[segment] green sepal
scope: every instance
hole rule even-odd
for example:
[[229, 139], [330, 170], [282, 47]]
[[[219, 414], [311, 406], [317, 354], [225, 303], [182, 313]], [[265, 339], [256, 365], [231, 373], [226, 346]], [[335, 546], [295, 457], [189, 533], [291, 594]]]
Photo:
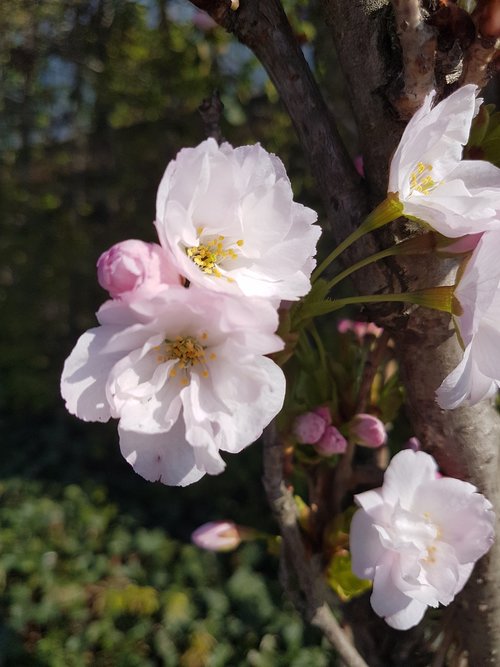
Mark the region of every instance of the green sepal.
[[328, 283], [325, 279], [319, 279], [314, 282], [310, 291], [302, 300], [292, 306], [290, 313], [290, 322], [291, 330], [294, 331], [305, 326], [310, 318], [306, 315], [304, 315], [312, 305], [323, 302], [329, 290]]

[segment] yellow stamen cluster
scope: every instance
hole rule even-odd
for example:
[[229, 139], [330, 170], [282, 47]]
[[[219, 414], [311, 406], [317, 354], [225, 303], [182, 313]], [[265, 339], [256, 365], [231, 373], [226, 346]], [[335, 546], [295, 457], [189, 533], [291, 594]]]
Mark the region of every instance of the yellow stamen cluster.
[[427, 549], [427, 555], [424, 561], [430, 563], [434, 563], [436, 562], [436, 558], [435, 556], [437, 549], [435, 546], [429, 546]]
[[429, 194], [430, 192], [437, 184], [430, 175], [429, 172], [432, 171], [432, 165], [419, 162], [414, 170], [410, 175], [410, 187], [412, 191], [415, 190], [425, 195]]
[[[190, 336], [178, 336], [172, 341], [167, 339], [160, 345], [154, 348], [158, 353], [157, 358], [157, 363], [164, 363], [170, 360], [177, 360], [177, 362], [170, 371], [169, 375], [173, 378], [177, 376], [178, 371], [182, 371], [181, 384], [185, 386], [189, 384], [188, 370], [198, 365], [202, 366], [201, 376], [206, 378], [209, 374], [206, 364], [205, 346], [200, 343], [197, 338]], [[200, 336], [203, 341], [208, 338], [208, 334], [204, 331]], [[211, 360], [216, 360], [216, 354], [212, 352], [207, 359]]]
[[[238, 255], [235, 249], [230, 246], [226, 248], [224, 243], [225, 238], [222, 234], [199, 245], [186, 248], [186, 252], [189, 258], [205, 273], [220, 278], [222, 275], [219, 267], [221, 262], [228, 259], [233, 260], [237, 259]], [[243, 245], [244, 241], [240, 239], [235, 244], [240, 247]], [[198, 228], [199, 236], [202, 231]]]

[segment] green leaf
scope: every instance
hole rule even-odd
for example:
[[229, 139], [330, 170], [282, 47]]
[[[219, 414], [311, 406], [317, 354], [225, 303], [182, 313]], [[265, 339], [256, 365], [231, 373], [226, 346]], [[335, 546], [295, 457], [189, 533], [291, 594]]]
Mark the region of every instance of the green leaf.
[[327, 574], [327, 580], [329, 585], [337, 594], [342, 601], [347, 601], [361, 594], [370, 589], [372, 585], [371, 581], [359, 579], [352, 571], [351, 566], [351, 557], [347, 552], [343, 551], [334, 555], [328, 567]]

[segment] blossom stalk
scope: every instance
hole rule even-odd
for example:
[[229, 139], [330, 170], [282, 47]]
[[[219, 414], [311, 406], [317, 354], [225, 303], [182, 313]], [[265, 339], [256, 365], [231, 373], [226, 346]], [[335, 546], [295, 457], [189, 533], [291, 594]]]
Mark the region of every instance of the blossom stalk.
[[356, 230], [355, 230], [331, 252], [315, 270], [312, 275], [312, 282], [314, 282], [328, 267], [335, 260], [349, 247], [356, 241], [366, 234], [379, 228], [395, 220], [402, 215], [402, 206], [396, 197], [389, 194], [387, 198], [370, 213]]

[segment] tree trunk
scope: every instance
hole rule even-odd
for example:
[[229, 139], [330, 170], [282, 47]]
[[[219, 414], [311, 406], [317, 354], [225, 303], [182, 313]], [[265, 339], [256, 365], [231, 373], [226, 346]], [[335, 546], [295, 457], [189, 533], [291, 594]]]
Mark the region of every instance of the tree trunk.
[[[500, 422], [497, 411], [486, 400], [472, 408], [462, 407], [452, 411], [442, 411], [434, 400], [436, 388], [459, 361], [461, 352], [450, 325], [450, 316], [417, 307], [401, 324], [401, 330], [396, 332], [397, 347], [406, 393], [407, 409], [416, 434], [426, 450], [435, 457], [446, 474], [471, 481], [493, 504], [499, 520], [500, 516], [499, 466]], [[343, 69], [348, 80], [359, 129], [363, 142], [363, 154], [375, 203], [385, 196], [387, 185], [387, 170], [391, 154], [396, 146], [403, 126], [394, 120], [383, 93], [390, 85], [391, 69], [389, 61], [394, 58], [387, 36], [387, 27], [391, 20], [388, 2], [360, 0], [344, 3], [337, 0], [325, 0], [325, 10]], [[468, 584], [455, 603], [456, 609], [454, 628], [468, 653], [470, 667], [481, 667], [500, 663], [500, 546], [498, 540], [490, 552], [478, 563]], [[408, 290], [453, 282], [456, 267], [453, 261], [439, 260], [432, 254], [411, 262], [400, 259], [401, 281]]]

